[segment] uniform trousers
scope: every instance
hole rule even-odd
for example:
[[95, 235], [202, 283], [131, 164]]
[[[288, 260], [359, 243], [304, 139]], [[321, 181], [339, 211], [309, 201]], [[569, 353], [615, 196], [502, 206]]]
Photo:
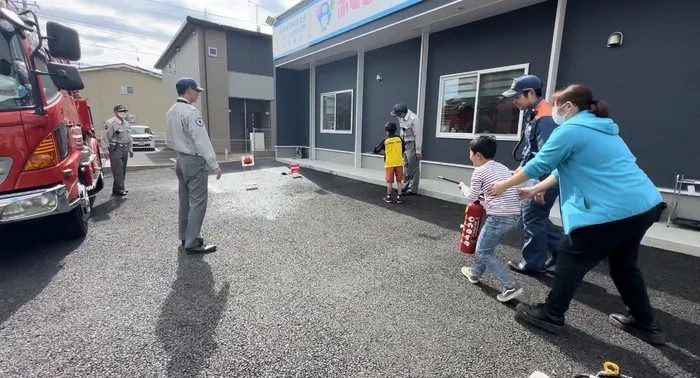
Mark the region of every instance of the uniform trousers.
[[185, 241], [185, 248], [191, 248], [198, 247], [203, 243], [202, 228], [208, 202], [208, 172], [206, 160], [201, 156], [178, 153], [176, 164], [176, 173], [179, 184], [179, 231], [180, 239]]

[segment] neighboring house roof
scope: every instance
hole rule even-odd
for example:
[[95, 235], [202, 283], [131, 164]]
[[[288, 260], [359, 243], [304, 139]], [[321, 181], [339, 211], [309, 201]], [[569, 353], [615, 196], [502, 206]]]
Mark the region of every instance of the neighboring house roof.
[[175, 48], [180, 47], [198, 26], [202, 28], [220, 30], [220, 31], [237, 33], [246, 35], [266, 37], [271, 39], [272, 35], [265, 33], [253, 31], [245, 29], [237, 28], [200, 19], [189, 16], [187, 18], [166, 48], [163, 53], [153, 67], [157, 69], [162, 69], [173, 55]]
[[124, 63], [118, 63], [116, 64], [110, 64], [106, 65], [94, 66], [79, 68], [79, 72], [85, 72], [106, 70], [129, 71], [138, 73], [147, 74], [157, 78], [162, 79], [162, 75], [152, 71], [134, 66]]

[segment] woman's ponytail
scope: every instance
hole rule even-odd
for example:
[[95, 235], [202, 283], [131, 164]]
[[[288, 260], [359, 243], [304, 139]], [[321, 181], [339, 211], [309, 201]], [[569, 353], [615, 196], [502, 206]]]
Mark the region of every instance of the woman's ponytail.
[[594, 100], [591, 105], [590, 108], [591, 113], [597, 116], [598, 117], [604, 118], [608, 118], [610, 114], [609, 113], [609, 108], [607, 102], [606, 102], [602, 100]]

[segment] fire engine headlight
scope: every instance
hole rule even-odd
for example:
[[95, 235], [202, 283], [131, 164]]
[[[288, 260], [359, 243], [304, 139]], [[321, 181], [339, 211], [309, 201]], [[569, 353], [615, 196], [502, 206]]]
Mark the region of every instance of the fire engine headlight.
[[51, 212], [57, 208], [57, 198], [55, 194], [51, 193], [45, 193], [35, 197], [14, 202], [6, 206], [0, 217], [4, 221], [9, 221], [14, 219], [31, 217], [35, 215]]

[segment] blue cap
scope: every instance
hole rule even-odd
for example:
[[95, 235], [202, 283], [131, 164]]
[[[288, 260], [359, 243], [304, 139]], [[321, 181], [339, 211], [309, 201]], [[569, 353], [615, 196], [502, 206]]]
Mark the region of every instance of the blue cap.
[[183, 77], [178, 80], [176, 84], [176, 88], [178, 91], [186, 89], [193, 89], [197, 91], [197, 92], [201, 92], [205, 90], [204, 89], [198, 86], [196, 82], [193, 78], [185, 77]]
[[118, 104], [114, 106], [114, 112], [127, 112], [128, 110], [124, 105]]
[[514, 97], [523, 93], [524, 91], [529, 89], [534, 90], [538, 90], [542, 88], [542, 83], [540, 79], [536, 76], [532, 75], [524, 75], [526, 76], [521, 76], [514, 79], [510, 89], [502, 93], [502, 96], [508, 98]]
[[391, 116], [395, 116], [398, 114], [407, 114], [408, 110], [408, 109], [406, 106], [406, 105], [400, 103], [395, 105], [394, 106], [392, 111], [390, 114]]

